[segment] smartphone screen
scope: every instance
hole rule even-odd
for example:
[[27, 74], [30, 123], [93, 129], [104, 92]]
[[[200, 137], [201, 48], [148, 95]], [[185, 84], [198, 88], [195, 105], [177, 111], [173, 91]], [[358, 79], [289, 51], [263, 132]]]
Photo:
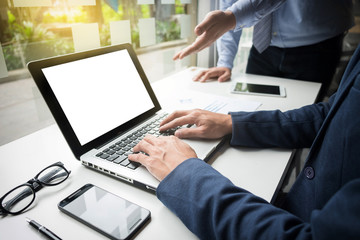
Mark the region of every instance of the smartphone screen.
[[249, 83], [237, 82], [234, 87], [232, 92], [235, 93], [239, 93], [258, 94], [266, 95], [281, 96], [285, 96], [285, 89], [279, 86], [275, 85], [269, 85], [257, 84]]
[[60, 202], [58, 206], [60, 210], [92, 228], [113, 239], [128, 239], [136, 233], [150, 218], [150, 211], [139, 206], [91, 184], [87, 184]]

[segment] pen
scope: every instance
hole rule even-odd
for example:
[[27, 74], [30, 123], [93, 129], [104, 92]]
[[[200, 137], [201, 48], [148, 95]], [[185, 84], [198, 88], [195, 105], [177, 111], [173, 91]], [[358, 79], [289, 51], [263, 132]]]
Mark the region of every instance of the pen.
[[27, 222], [34, 228], [38, 230], [38, 232], [39, 232], [45, 236], [49, 239], [54, 240], [62, 240], [58, 236], [45, 227], [41, 225], [35, 221], [28, 218], [26, 218]]

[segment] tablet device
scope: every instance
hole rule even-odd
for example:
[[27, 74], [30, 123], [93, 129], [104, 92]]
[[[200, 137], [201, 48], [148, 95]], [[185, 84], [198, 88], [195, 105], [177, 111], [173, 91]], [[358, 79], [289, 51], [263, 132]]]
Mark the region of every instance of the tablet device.
[[259, 84], [240, 82], [236, 82], [232, 87], [231, 93], [247, 94], [258, 95], [269, 96], [286, 97], [286, 95], [285, 88], [281, 86], [275, 85], [271, 85]]

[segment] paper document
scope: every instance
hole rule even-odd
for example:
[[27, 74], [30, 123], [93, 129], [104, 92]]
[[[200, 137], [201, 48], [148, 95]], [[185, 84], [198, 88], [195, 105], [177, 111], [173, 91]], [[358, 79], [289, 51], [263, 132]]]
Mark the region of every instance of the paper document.
[[253, 111], [257, 109], [261, 104], [260, 102], [244, 100], [233, 98], [220, 96], [212, 94], [203, 93], [194, 91], [192, 91], [185, 94], [180, 94], [183, 96], [180, 98], [173, 97], [172, 99], [162, 99], [161, 103], [164, 109], [168, 111], [180, 110], [193, 109], [198, 108], [214, 112], [227, 114], [228, 112], [245, 111]]

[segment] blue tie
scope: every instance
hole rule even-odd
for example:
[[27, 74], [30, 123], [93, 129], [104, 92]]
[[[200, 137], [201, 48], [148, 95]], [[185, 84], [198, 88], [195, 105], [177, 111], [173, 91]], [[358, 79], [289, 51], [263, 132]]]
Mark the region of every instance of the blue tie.
[[253, 37], [253, 44], [259, 53], [261, 53], [269, 46], [271, 41], [272, 21], [272, 14], [268, 14], [254, 26]]

